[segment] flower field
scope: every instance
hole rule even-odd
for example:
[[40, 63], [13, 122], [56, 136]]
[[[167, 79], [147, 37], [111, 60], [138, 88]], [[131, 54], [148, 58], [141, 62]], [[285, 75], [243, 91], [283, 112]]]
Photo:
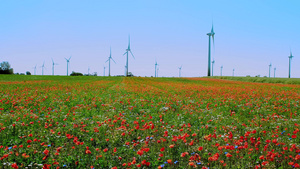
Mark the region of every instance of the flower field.
[[9, 76], [0, 76], [0, 168], [115, 168], [211, 168], [300, 168], [300, 120], [299, 113], [300, 85], [266, 84], [202, 78], [167, 78], [83, 77], [25, 77], [21, 80], [5, 80]]

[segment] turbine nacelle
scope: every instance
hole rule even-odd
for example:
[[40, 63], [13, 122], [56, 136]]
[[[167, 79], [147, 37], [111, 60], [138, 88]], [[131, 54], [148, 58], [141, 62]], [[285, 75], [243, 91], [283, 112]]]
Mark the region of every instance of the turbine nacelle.
[[289, 58], [293, 58], [294, 56], [293, 57], [291, 50], [290, 52], [290, 56], [287, 57]]
[[72, 56], [68, 59], [66, 58], [65, 58], [67, 62], [69, 62]]

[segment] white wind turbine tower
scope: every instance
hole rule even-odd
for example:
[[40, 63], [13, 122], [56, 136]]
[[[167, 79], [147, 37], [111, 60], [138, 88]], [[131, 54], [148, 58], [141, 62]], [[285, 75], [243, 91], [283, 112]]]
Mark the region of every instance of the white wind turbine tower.
[[221, 77], [222, 75], [223, 64], [221, 67]]
[[41, 65], [42, 71], [42, 75], [44, 75], [44, 70], [45, 66], [44, 65], [44, 61], [42, 67]]
[[275, 77], [276, 67], [274, 67], [274, 79]]
[[51, 57], [52, 61], [52, 75], [54, 75], [54, 66], [59, 64], [55, 63], [53, 59]]
[[182, 64], [181, 67], [178, 67], [179, 71], [179, 77], [181, 77], [181, 74]]
[[111, 47], [110, 49], [110, 55], [108, 59], [108, 60], [104, 63], [109, 62], [109, 76], [111, 76], [110, 71], [110, 60], [113, 60], [114, 63], [116, 64], [116, 63], [111, 56]]
[[290, 52], [290, 56], [288, 56], [289, 60], [289, 71], [288, 78], [290, 78], [291, 70], [291, 61], [294, 56], [293, 57], [291, 50]]
[[209, 41], [208, 56], [208, 69], [207, 76], [210, 76], [211, 74], [211, 68], [210, 70], [211, 66], [211, 36], [214, 44], [214, 36], [215, 34], [213, 29], [213, 25], [212, 24], [212, 28], [210, 33], [207, 33], [207, 34], [209, 37]]
[[158, 73], [157, 72], [158, 67], [157, 69], [157, 67], [158, 65], [156, 60], [155, 62], [155, 76], [156, 78]]
[[69, 59], [65, 58], [67, 62], [67, 77], [68, 75], [68, 68], [70, 60], [72, 56], [71, 55]]
[[213, 75], [213, 71], [215, 60], [213, 58], [212, 65], [212, 77]]
[[234, 77], [234, 73], [235, 69], [233, 69], [233, 75]]
[[270, 77], [271, 73], [270, 75], [271, 71], [272, 64], [270, 62], [269, 69], [269, 79]]
[[104, 72], [103, 76], [105, 76], [105, 68], [107, 67], [103, 66], [104, 68]]
[[127, 55], [126, 60], [126, 76], [128, 76], [128, 67], [129, 69], [128, 64], [128, 53], [130, 52], [133, 58], [135, 59], [135, 58], [132, 52], [131, 53], [130, 44], [130, 37], [129, 35], [129, 39], [128, 48], [127, 47], [126, 51], [123, 55], [127, 54], [125, 55]]

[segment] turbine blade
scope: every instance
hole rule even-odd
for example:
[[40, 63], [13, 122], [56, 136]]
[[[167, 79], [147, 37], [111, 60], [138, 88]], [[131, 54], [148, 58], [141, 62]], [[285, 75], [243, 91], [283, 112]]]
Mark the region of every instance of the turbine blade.
[[51, 58], [53, 63], [54, 64], [53, 58]]
[[130, 52], [134, 59], [135, 59], [135, 58], [132, 52], [130, 50]]
[[109, 61], [109, 59], [108, 59], [105, 63]]
[[130, 34], [129, 37], [128, 49], [130, 49]]
[[111, 58], [115, 64], [116, 64], [116, 63], [113, 58]]
[[124, 55], [128, 53], [128, 52], [128, 51], [123, 54]]
[[71, 55], [70, 58], [68, 59], [69, 61], [72, 57]]

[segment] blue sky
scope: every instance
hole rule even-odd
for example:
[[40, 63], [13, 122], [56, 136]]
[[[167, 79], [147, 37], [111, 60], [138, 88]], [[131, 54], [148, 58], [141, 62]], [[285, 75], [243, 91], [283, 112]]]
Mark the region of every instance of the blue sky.
[[273, 66], [271, 73], [273, 77], [274, 67], [276, 67], [276, 77], [288, 77], [288, 57], [291, 49], [294, 56], [292, 63], [292, 77], [300, 77], [300, 31], [300, 9], [300, 1], [294, 0], [279, 1], [275, 0], [246, 0], [242, 1], [220, 0], [191, 0], [187, 1], [181, 0], [115, 0], [105, 1], [53, 0], [49, 1], [31, 0], [24, 1], [18, 0], [0, 0], [0, 61], [8, 61], [16, 72], [23, 73], [27, 71], [34, 72], [33, 66], [37, 65], [37, 74], [43, 73], [40, 67], [45, 60], [45, 74], [52, 74], [52, 58], [59, 64], [55, 68], [55, 74], [66, 75], [67, 64], [64, 58], [72, 56], [70, 63], [69, 72], [73, 71], [87, 73], [90, 66], [90, 72], [95, 72], [103, 76], [103, 66], [109, 67], [105, 62], [109, 56], [109, 48], [112, 47], [112, 56], [116, 63], [111, 63], [111, 75], [124, 75], [126, 59], [123, 55], [128, 44], [128, 35], [131, 35], [131, 48], [135, 58], [129, 57], [129, 71], [138, 76], [154, 76], [154, 65], [156, 59], [159, 65], [159, 76], [178, 77], [178, 67], [182, 66], [182, 76], [189, 77], [207, 76], [208, 36], [205, 34], [209, 32], [213, 21], [215, 34], [215, 46], [212, 50], [212, 56], [215, 60], [214, 75], [220, 75], [220, 66], [223, 65], [223, 75], [231, 76], [234, 67], [236, 76], [257, 75], [268, 76], [268, 66], [271, 62]]

